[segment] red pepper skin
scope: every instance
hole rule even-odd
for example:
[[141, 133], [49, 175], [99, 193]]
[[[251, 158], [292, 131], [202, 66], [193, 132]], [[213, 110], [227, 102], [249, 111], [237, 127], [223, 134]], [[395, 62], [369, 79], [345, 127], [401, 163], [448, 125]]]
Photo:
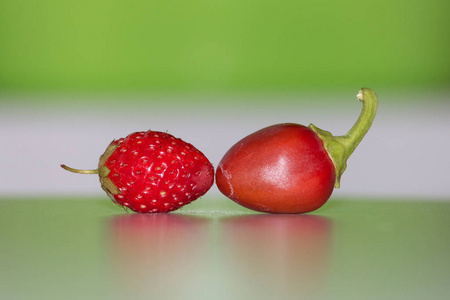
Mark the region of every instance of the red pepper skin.
[[216, 183], [219, 189], [223, 194], [237, 203], [252, 210], [270, 213], [304, 213], [313, 211], [321, 207], [329, 198], [333, 191], [336, 177], [334, 164], [325, 149], [322, 141], [312, 129], [298, 124], [285, 123], [270, 126], [260, 130], [242, 139], [229, 149], [219, 164], [216, 173]]

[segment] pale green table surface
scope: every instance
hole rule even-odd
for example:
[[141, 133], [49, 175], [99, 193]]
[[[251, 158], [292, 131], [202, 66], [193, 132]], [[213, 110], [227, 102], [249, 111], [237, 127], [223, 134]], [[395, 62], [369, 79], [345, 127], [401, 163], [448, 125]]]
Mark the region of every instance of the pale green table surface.
[[126, 214], [106, 198], [0, 199], [0, 299], [205, 299], [446, 299], [450, 299], [450, 202], [434, 202], [430, 200], [372, 201], [365, 199], [330, 199], [326, 205], [314, 213], [306, 215], [278, 215], [258, 214], [245, 209], [226, 199], [205, 196], [175, 213], [155, 215]]

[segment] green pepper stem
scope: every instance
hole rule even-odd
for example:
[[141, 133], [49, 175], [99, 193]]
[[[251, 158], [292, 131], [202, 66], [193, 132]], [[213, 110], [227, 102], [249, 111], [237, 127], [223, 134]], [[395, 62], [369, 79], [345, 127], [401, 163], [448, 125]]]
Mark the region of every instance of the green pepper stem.
[[358, 101], [359, 99], [363, 104], [362, 111], [358, 119], [354, 125], [347, 134], [341, 137], [341, 141], [347, 145], [348, 147], [349, 154], [352, 154], [370, 128], [372, 124], [376, 114], [378, 104], [377, 97], [374, 91], [370, 89], [364, 88], [357, 94]]
[[334, 136], [329, 132], [318, 128], [312, 124], [309, 127], [316, 132], [319, 138], [323, 141], [325, 149], [326, 149], [335, 167], [336, 177], [335, 188], [340, 188], [340, 179], [347, 166], [347, 160], [354, 151], [368, 131], [372, 124], [376, 114], [378, 103], [377, 96], [373, 90], [366, 88], [362, 88], [357, 95], [357, 97], [363, 104], [362, 112], [356, 122], [346, 135], [340, 136]]

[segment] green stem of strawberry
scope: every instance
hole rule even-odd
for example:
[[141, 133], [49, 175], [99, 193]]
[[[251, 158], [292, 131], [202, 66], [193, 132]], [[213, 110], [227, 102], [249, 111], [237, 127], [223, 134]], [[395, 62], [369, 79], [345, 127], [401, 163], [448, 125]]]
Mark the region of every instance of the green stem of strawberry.
[[347, 166], [347, 160], [354, 151], [370, 128], [372, 124], [376, 114], [378, 103], [377, 97], [374, 91], [367, 88], [362, 88], [357, 95], [357, 97], [363, 104], [362, 112], [354, 125], [345, 136], [334, 136], [329, 132], [318, 128], [312, 124], [309, 127], [321, 138], [328, 153], [334, 164], [336, 175], [335, 187], [340, 188], [340, 179]]
[[67, 166], [61, 163], [61, 167], [66, 170], [74, 173], [81, 174], [97, 174], [99, 175], [102, 188], [103, 188], [111, 198], [114, 202], [115, 201], [113, 197], [110, 195], [115, 195], [121, 193], [118, 189], [107, 176], [109, 175], [110, 171], [106, 166], [102, 165], [100, 165], [98, 169], [83, 170], [79, 169], [75, 169]]
[[74, 173], [81, 174], [99, 174], [99, 170], [98, 169], [86, 170], [75, 169], [67, 166], [63, 164], [61, 164], [61, 167], [66, 170]]
[[81, 170], [72, 168], [65, 165], [61, 165], [61, 168], [70, 172], [80, 174], [98, 174], [98, 169], [92, 170]]
[[81, 174], [97, 174], [101, 177], [99, 178], [106, 178], [108, 175], [110, 171], [106, 166], [99, 166], [99, 168], [97, 169], [84, 170], [80, 169], [75, 169], [62, 164], [61, 167], [66, 170], [74, 173]]

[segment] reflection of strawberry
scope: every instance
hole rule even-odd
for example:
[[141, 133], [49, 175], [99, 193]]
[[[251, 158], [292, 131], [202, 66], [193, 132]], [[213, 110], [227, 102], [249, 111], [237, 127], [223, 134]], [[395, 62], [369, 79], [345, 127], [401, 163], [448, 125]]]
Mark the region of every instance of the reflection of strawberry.
[[213, 184], [214, 176], [214, 169], [206, 156], [193, 146], [167, 133], [152, 131], [132, 133], [125, 138], [112, 141], [100, 159], [97, 170], [79, 170], [60, 165], [65, 169], [76, 173], [89, 174], [99, 174], [101, 186], [112, 200], [119, 205], [137, 212], [146, 213], [156, 213], [173, 211], [191, 202], [206, 193]]
[[114, 299], [191, 299], [188, 295], [201, 295], [205, 290], [205, 283], [211, 280], [211, 267], [209, 263], [211, 251], [210, 235], [213, 224], [212, 219], [206, 217], [175, 214], [131, 214], [116, 216], [108, 220], [107, 248], [104, 253], [107, 263]]

